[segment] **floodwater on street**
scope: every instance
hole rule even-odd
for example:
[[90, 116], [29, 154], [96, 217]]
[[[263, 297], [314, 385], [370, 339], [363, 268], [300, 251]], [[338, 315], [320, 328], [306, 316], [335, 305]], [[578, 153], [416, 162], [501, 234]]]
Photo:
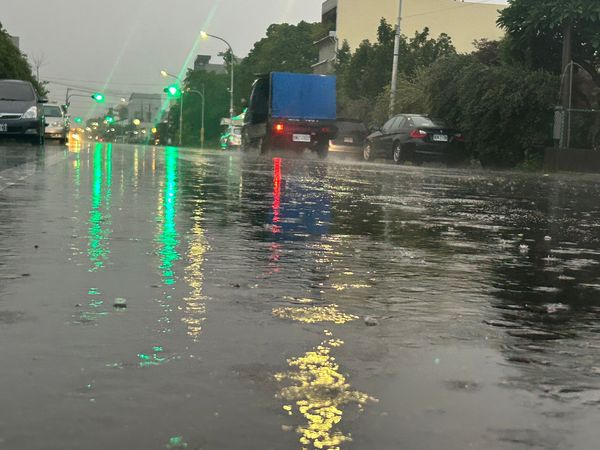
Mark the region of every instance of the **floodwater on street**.
[[79, 449], [317, 449], [338, 450], [597, 449], [600, 432], [600, 176], [534, 174], [373, 164], [337, 159], [274, 157], [189, 149], [102, 144], [67, 147], [0, 147], [0, 448], [14, 450]]

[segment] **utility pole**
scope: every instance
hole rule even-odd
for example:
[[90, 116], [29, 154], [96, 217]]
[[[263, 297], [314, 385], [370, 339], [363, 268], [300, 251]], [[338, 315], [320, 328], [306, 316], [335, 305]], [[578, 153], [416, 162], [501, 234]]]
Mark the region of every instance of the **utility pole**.
[[570, 21], [565, 25], [563, 33], [562, 72], [561, 86], [562, 88], [562, 97], [561, 99], [563, 115], [562, 122], [562, 129], [560, 143], [560, 148], [567, 148], [570, 144], [570, 118], [571, 114], [570, 110], [572, 106], [573, 69], [572, 50], [572, 24]]
[[399, 58], [400, 46], [401, 32], [402, 16], [403, 0], [399, 0], [399, 10], [396, 31], [394, 49], [393, 70], [392, 75], [391, 88], [390, 111], [390, 117], [394, 114], [395, 108], [397, 88], [398, 74]]

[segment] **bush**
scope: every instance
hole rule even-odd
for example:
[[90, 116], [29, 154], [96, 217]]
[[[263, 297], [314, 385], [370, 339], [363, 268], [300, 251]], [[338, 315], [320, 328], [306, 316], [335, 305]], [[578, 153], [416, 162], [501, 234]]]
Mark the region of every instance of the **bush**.
[[467, 146], [470, 152], [479, 159], [484, 166], [514, 167], [523, 161], [526, 155], [547, 144], [552, 135], [553, 108], [558, 90], [558, 81], [556, 77], [541, 71], [532, 71], [524, 68], [503, 66], [487, 66], [468, 56], [458, 56], [441, 60], [432, 66], [427, 82], [431, 114], [444, 119], [461, 129], [467, 138]]

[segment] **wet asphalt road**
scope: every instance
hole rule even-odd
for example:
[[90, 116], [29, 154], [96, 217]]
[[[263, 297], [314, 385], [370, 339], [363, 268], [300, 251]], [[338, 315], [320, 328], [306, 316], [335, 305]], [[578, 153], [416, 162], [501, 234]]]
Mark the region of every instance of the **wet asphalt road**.
[[0, 147], [0, 448], [14, 450], [62, 449], [111, 450], [180, 448], [197, 449], [424, 449], [596, 449], [600, 438], [600, 177], [506, 173], [409, 167], [307, 158], [270, 158], [221, 152], [110, 145], [69, 148]]

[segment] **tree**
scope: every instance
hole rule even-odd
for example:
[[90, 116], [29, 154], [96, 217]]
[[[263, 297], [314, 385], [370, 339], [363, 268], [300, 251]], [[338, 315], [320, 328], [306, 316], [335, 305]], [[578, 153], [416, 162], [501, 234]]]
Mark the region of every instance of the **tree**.
[[238, 95], [238, 101], [243, 98], [247, 99], [256, 74], [262, 74], [277, 71], [305, 73], [311, 73], [313, 65], [318, 62], [318, 49], [313, 43], [327, 33], [327, 27], [320, 23], [309, 23], [302, 21], [298, 25], [282, 24], [273, 24], [267, 29], [266, 37], [255, 43], [254, 47], [237, 68], [237, 76], [236, 91]]
[[428, 74], [425, 89], [429, 98], [429, 111], [431, 115], [441, 118], [460, 129], [466, 135], [468, 148], [484, 165], [510, 167], [518, 165], [539, 149], [548, 144], [551, 137], [551, 127], [555, 100], [558, 87], [558, 77], [543, 71], [533, 71], [524, 67], [513, 67], [505, 65], [491, 66], [480, 63], [473, 55], [459, 55], [441, 60], [432, 66]]
[[[190, 70], [184, 82], [185, 88], [196, 92], [184, 92], [184, 117], [183, 140], [186, 145], [196, 145], [200, 143], [202, 98], [197, 92], [205, 92], [205, 133], [206, 141], [217, 142], [221, 132], [220, 122], [222, 118], [229, 116], [229, 76], [211, 72]], [[179, 130], [179, 112], [181, 103], [180, 101], [171, 108], [169, 116], [171, 135], [172, 140], [176, 143]]]
[[[381, 119], [386, 117], [380, 104], [391, 81], [395, 32], [392, 26], [382, 19], [377, 32], [377, 42], [363, 41], [353, 55], [347, 43], [343, 44], [339, 53], [336, 71], [338, 76], [339, 93], [338, 98], [340, 114], [344, 116], [360, 118], [372, 124], [381, 124]], [[443, 57], [456, 54], [450, 38], [443, 34], [436, 39], [430, 38], [429, 31], [426, 27], [422, 32], [418, 32], [411, 38], [401, 37], [400, 46], [399, 83], [405, 87], [410, 87], [422, 68], [430, 66], [436, 60]], [[399, 104], [409, 107], [420, 101], [418, 93], [413, 89], [410, 94], [401, 100]], [[367, 104], [368, 114], [361, 112], [360, 108]], [[377, 106], [374, 111], [372, 106], [377, 99]]]
[[47, 90], [39, 83], [32, 73], [31, 67], [26, 58], [13, 43], [7, 31], [3, 28], [0, 22], [0, 78], [24, 80], [32, 83], [40, 95], [45, 95]]
[[561, 61], [562, 48], [567, 30], [572, 30], [573, 60], [584, 68], [593, 78], [597, 86], [600, 86], [600, 2], [596, 0], [510, 0], [510, 5], [503, 10], [497, 23], [507, 31], [508, 36], [506, 44], [508, 53], [514, 60], [522, 62], [535, 69], [541, 68], [556, 73], [562, 72]]

